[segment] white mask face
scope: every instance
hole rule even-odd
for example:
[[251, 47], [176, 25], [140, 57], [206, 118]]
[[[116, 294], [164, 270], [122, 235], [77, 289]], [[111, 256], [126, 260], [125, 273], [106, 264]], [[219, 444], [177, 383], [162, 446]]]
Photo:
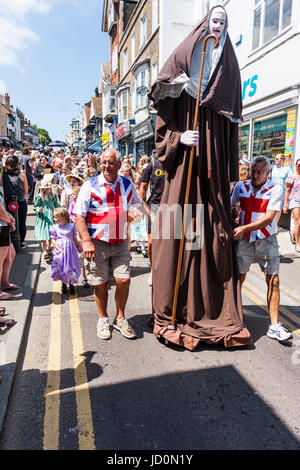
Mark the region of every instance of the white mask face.
[[224, 30], [226, 23], [226, 16], [224, 12], [219, 9], [215, 9], [212, 13], [209, 24], [209, 30], [210, 34], [213, 34], [220, 38]]

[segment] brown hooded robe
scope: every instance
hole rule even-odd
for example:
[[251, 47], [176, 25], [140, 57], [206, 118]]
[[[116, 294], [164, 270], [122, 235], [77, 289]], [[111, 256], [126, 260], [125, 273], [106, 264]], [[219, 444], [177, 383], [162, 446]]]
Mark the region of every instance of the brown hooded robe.
[[188, 169], [190, 148], [180, 143], [181, 133], [192, 129], [196, 101], [194, 97], [188, 94], [177, 79], [183, 74], [188, 80], [193, 51], [198, 41], [207, 34], [210, 12], [176, 49], [165, 64], [152, 87], [149, 97], [157, 108], [156, 141], [157, 154], [166, 172], [166, 180], [160, 208], [152, 228], [153, 309], [154, 319], [154, 334], [191, 350], [195, 349], [201, 340], [210, 343], [224, 342], [225, 347], [250, 345], [251, 339], [250, 334], [243, 322], [241, 295], [232, 236], [232, 223], [230, 211], [230, 181], [238, 180], [238, 123], [242, 118], [240, 71], [232, 45], [227, 34], [221, 56], [203, 94], [199, 112], [199, 144], [196, 148], [193, 166], [189, 202], [193, 208], [193, 218], [196, 214], [195, 208], [197, 204], [204, 204], [204, 233], [202, 249], [184, 249], [176, 319], [176, 331], [168, 330], [171, 318], [180, 239], [164, 237], [160, 214], [163, 205], [171, 206], [179, 203], [183, 208]]

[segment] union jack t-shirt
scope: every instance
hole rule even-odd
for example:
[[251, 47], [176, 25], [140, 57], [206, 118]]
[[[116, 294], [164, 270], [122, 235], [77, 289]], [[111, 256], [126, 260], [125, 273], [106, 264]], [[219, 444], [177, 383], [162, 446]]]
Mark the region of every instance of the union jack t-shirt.
[[119, 175], [114, 183], [108, 183], [105, 179], [102, 173], [100, 175], [92, 178], [84, 183], [78, 195], [75, 207], [73, 213], [85, 217], [88, 230], [92, 239], [104, 241], [110, 244], [120, 243], [127, 238], [128, 218], [128, 212], [131, 205], [138, 207], [142, 205], [142, 201], [139, 197], [130, 179]]
[[[242, 181], [237, 183], [233, 192], [231, 201], [232, 205], [236, 205], [240, 203], [241, 210], [240, 225], [247, 225], [265, 216], [267, 210], [279, 212], [282, 208], [284, 195], [283, 189], [280, 185], [274, 184], [271, 180], [267, 180], [266, 182], [259, 191], [255, 193], [250, 180]], [[246, 233], [249, 242], [254, 242], [261, 239], [266, 238], [276, 233], [276, 219], [274, 216], [272, 223], [264, 228], [263, 228]]]

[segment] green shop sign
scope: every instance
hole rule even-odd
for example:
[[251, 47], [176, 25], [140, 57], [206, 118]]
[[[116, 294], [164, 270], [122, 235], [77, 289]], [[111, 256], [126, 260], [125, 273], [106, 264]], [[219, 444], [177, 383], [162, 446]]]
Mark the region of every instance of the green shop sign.
[[255, 123], [254, 128], [254, 132], [257, 133], [273, 132], [282, 131], [286, 129], [287, 118], [286, 114], [285, 116], [281, 116], [277, 118], [270, 120]]

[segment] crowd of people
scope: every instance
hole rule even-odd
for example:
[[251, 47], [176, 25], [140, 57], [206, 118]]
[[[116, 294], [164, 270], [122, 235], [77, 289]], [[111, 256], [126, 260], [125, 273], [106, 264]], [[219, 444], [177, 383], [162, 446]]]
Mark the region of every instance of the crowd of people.
[[[35, 215], [34, 238], [40, 242], [43, 256], [46, 262], [51, 265], [51, 274], [52, 280], [62, 280], [62, 293], [67, 293], [68, 287], [71, 295], [75, 293], [75, 287], [81, 274], [83, 287], [90, 287], [86, 271], [87, 260], [82, 249], [82, 244], [78, 236], [75, 223], [76, 215], [74, 211], [79, 193], [84, 183], [97, 178], [103, 172], [101, 155], [97, 154], [72, 152], [43, 150], [39, 152], [33, 151], [27, 146], [21, 151], [15, 151], [11, 149], [0, 149], [0, 158], [2, 166], [1, 176], [0, 215], [1, 238], [0, 243], [0, 274], [1, 282], [0, 299], [8, 300], [14, 297], [12, 291], [20, 289], [17, 285], [9, 282], [9, 273], [16, 253], [12, 241], [12, 234], [18, 232], [19, 245], [21, 250], [26, 249], [26, 222], [28, 205], [32, 204]], [[147, 245], [149, 237], [147, 228], [148, 220], [148, 215], [139, 213], [136, 208], [131, 208], [128, 217], [128, 229], [126, 234], [129, 241], [129, 248], [134, 241], [136, 251], [148, 258]], [[141, 154], [137, 165], [133, 165], [133, 156], [124, 157], [118, 170], [118, 174], [130, 180], [135, 190], [139, 192], [145, 168], [154, 160], [156, 151], [154, 150], [150, 157]], [[16, 228], [16, 214], [10, 210], [12, 201], [17, 204], [18, 223]], [[10, 326], [10, 320], [3, 320], [5, 308], [0, 309], [1, 321]]]
[[[0, 156], [2, 164], [0, 206], [0, 299], [5, 300], [13, 298], [13, 291], [20, 287], [9, 281], [9, 273], [16, 253], [10, 236], [16, 229], [16, 221], [10, 210], [10, 204], [16, 201], [18, 205], [18, 229], [21, 250], [26, 248], [26, 221], [28, 204], [32, 204], [35, 217], [34, 238], [40, 242], [44, 259], [51, 267], [51, 276], [54, 281], [62, 281], [62, 294], [75, 294], [75, 287], [80, 277], [84, 287], [94, 286], [95, 301], [99, 312], [97, 334], [102, 339], [111, 339], [111, 331], [107, 314], [108, 286], [111, 273], [116, 280], [116, 317], [112, 325], [127, 338], [137, 337], [133, 327], [125, 317], [125, 308], [129, 292], [131, 251], [135, 250], [152, 262], [152, 251], [151, 228], [164, 190], [165, 174], [162, 164], [156, 157], [156, 149], [149, 157], [142, 155], [137, 164], [133, 164], [132, 154], [122, 159], [117, 151], [108, 148], [102, 155], [70, 153], [63, 151], [52, 152], [48, 151], [33, 152], [27, 146], [20, 152], [9, 150], [0, 150]], [[239, 165], [239, 181], [232, 183], [231, 194], [236, 224], [233, 236], [236, 241], [240, 286], [243, 282], [252, 262], [258, 262], [265, 273], [269, 292], [268, 299], [271, 322], [276, 328], [269, 328], [268, 335], [280, 339], [290, 339], [290, 333], [278, 322], [279, 306], [279, 278], [278, 247], [276, 239], [278, 221], [282, 210], [285, 214], [289, 208], [292, 212], [293, 224], [291, 239], [295, 246], [296, 252], [300, 253], [300, 159], [296, 160], [295, 173], [284, 164], [284, 155], [277, 155], [272, 169], [266, 157], [257, 157], [251, 162], [243, 155]], [[258, 218], [253, 218], [253, 210], [249, 217], [249, 204], [245, 203], [252, 193], [264, 200], [264, 214]], [[9, 325], [11, 321], [2, 319], [6, 310], [0, 307], [1, 324]], [[152, 285], [151, 274], [148, 283]]]

